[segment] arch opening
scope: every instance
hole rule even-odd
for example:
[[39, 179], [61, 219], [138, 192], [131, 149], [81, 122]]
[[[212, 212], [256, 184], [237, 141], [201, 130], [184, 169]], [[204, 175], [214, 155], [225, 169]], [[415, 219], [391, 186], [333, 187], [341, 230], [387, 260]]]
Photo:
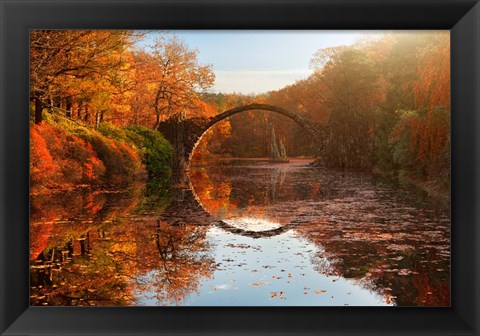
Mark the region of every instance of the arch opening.
[[292, 112], [277, 106], [266, 104], [256, 104], [252, 104], [236, 107], [223, 112], [207, 120], [206, 124], [201, 131], [196, 140], [193, 144], [191, 148], [188, 149], [187, 160], [187, 165], [190, 165], [192, 158], [194, 152], [197, 147], [206, 133], [215, 125], [220, 122], [232, 116], [243, 112], [255, 110], [267, 111], [277, 113], [282, 115], [292, 120], [304, 129], [305, 129], [310, 136], [313, 137], [315, 136], [315, 129], [311, 123], [299, 114]]

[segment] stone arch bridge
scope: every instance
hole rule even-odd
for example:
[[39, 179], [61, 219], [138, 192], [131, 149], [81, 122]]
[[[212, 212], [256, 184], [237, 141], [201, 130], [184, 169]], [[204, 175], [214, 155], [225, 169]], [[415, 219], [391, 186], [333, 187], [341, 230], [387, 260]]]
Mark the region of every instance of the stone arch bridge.
[[299, 125], [313, 138], [317, 138], [321, 130], [321, 125], [310, 121], [305, 118], [298, 113], [292, 112], [277, 106], [266, 104], [254, 104], [247, 105], [236, 107], [223, 112], [213, 117], [208, 118], [204, 117], [195, 117], [178, 121], [178, 117], [174, 116], [159, 124], [158, 130], [174, 145], [176, 153], [176, 168], [184, 170], [188, 168], [191, 157], [195, 148], [199, 143], [206, 132], [213, 126], [219, 122], [241, 112], [257, 110], [269, 111], [283, 115], [294, 121]]

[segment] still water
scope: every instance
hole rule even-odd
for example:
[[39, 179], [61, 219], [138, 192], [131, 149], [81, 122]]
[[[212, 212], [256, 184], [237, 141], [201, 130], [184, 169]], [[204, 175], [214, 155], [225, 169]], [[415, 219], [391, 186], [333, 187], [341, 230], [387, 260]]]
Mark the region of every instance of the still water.
[[99, 305], [264, 306], [422, 306], [450, 306], [450, 214], [448, 201], [430, 197], [414, 188], [392, 184], [362, 172], [328, 170], [310, 167], [307, 160], [293, 160], [287, 164], [272, 164], [262, 160], [224, 160], [204, 166], [193, 167], [185, 179], [174, 182], [160, 181], [107, 190], [85, 189], [31, 197], [31, 305]]

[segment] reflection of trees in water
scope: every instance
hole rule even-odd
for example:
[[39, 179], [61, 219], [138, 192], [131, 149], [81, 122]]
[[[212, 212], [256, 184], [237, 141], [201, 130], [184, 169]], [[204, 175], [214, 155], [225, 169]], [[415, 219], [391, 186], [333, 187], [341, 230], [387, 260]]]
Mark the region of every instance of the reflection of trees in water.
[[[183, 225], [172, 216], [159, 220], [159, 214], [165, 212], [171, 214], [179, 211], [183, 203], [182, 198], [174, 195], [170, 207], [164, 209], [173, 195], [154, 193], [146, 199], [139, 190], [133, 190], [126, 193], [106, 193], [82, 190], [77, 193], [68, 193], [64, 195], [32, 198], [32, 209], [46, 209], [33, 212], [31, 229], [32, 245], [36, 249], [31, 254], [31, 305], [131, 305], [135, 303], [135, 293], [147, 285], [157, 293], [158, 304], [163, 304], [167, 301], [178, 301], [198, 288], [200, 278], [211, 274], [214, 263], [208, 256], [208, 245], [205, 239], [206, 227], [191, 225], [183, 220]], [[139, 275], [151, 274], [148, 284], [142, 276], [142, 283], [137, 283]], [[45, 224], [49, 229], [45, 231]]]
[[[450, 304], [449, 258], [447, 254], [438, 254], [443, 248], [425, 248], [431, 241], [426, 240], [413, 242], [407, 239], [403, 242], [399, 240], [379, 239], [379, 234], [362, 235], [362, 241], [352, 239], [340, 231], [331, 230], [328, 224], [323, 225], [298, 227], [297, 231], [311, 242], [325, 249], [320, 253], [311, 256], [311, 262], [320, 273], [327, 275], [334, 275], [341, 276], [347, 279], [358, 280], [359, 283], [373, 292], [379, 293], [399, 306], [414, 305], [429, 305], [438, 306]], [[390, 249], [397, 245], [399, 249]]]
[[[246, 175], [241, 167], [218, 168], [203, 169], [201, 177], [193, 174], [192, 181], [195, 191], [200, 190], [198, 198], [208, 211], [215, 215], [209, 203], [215, 200], [209, 190], [217, 185], [217, 181], [230, 181], [230, 195], [222, 200], [231, 212], [241, 214], [237, 208], [232, 208], [231, 203], [260, 217], [264, 214], [255, 212], [254, 204], [261, 209], [269, 208], [279, 210], [285, 218], [285, 210], [290, 212], [289, 225], [299, 223], [294, 227], [297, 232], [319, 247], [322, 253], [310, 256], [312, 263], [318, 272], [327, 275], [336, 275], [353, 280], [373, 292], [383, 295], [387, 301], [400, 305], [449, 305], [449, 264], [450, 260], [448, 207], [412, 190], [380, 183], [374, 183], [371, 176], [362, 172], [297, 170], [291, 175], [288, 169], [256, 169]], [[246, 235], [244, 230], [227, 228], [229, 232]], [[265, 188], [258, 188], [258, 181], [264, 180]], [[291, 205], [295, 202], [304, 206], [297, 207]]]
[[[72, 192], [55, 196], [32, 197], [31, 252], [32, 305], [135, 305], [135, 295], [145, 296], [152, 295], [158, 304], [180, 304], [184, 298], [198, 290], [202, 278], [211, 276], [216, 264], [208, 253], [209, 247], [206, 240], [206, 231], [214, 219], [197, 201], [191, 190], [179, 189], [170, 193], [151, 185], [146, 198], [141, 189], [133, 189], [125, 193], [90, 191]], [[286, 225], [319, 247], [321, 253], [310, 256], [318, 272], [328, 275], [338, 275], [353, 280], [397, 305], [449, 305], [449, 269], [449, 222], [444, 210], [431, 209], [422, 202], [412, 203], [409, 198], [384, 187], [372, 187], [371, 180], [361, 174], [331, 173], [327, 179], [317, 174], [314, 182], [311, 171], [304, 172], [307, 184], [295, 174], [263, 168], [255, 179], [246, 183], [240, 170], [234, 177], [218, 183], [219, 174], [203, 170], [194, 171], [195, 191], [199, 191], [199, 200], [206, 203], [206, 209], [218, 214], [231, 212], [243, 207], [253, 215], [258, 215], [254, 210], [274, 206], [282, 211], [292, 211], [294, 222]], [[245, 235], [245, 230], [224, 226], [225, 231]], [[284, 233], [283, 227], [267, 233], [273, 235]], [[258, 187], [259, 181], [265, 181], [267, 190]], [[254, 238], [263, 238], [266, 233], [255, 233]]]
[[[416, 305], [450, 305], [450, 256], [448, 210], [433, 209], [413, 206], [392, 191], [378, 188], [373, 191], [372, 186], [367, 185], [355, 191], [349, 184], [356, 181], [344, 181], [342, 193], [337, 193], [335, 199], [322, 202], [323, 217], [314, 218], [311, 223], [296, 227], [297, 232], [318, 246], [322, 247], [322, 252], [312, 257], [312, 263], [317, 266], [318, 271], [327, 275], [336, 275], [355, 280], [373, 292], [381, 293], [387, 300], [401, 306]], [[329, 264], [326, 268], [325, 259], [329, 260]], [[337, 188], [342, 187], [342, 183], [337, 183]]]
[[195, 167], [190, 172], [191, 188], [197, 200], [208, 213], [220, 220], [231, 218], [248, 217], [253, 217], [270, 220], [284, 224], [290, 223], [293, 219], [288, 213], [295, 215], [294, 206], [301, 213], [301, 203], [293, 203], [298, 200], [303, 200], [313, 195], [315, 198], [317, 185], [308, 186], [296, 184], [292, 179], [293, 174], [289, 174], [289, 167], [261, 167], [245, 175], [245, 168], [241, 166], [228, 167], [222, 166], [215, 167]]
[[[98, 235], [95, 239], [95, 248], [91, 249], [85, 242], [86, 238], [73, 239], [64, 246], [58, 246], [43, 254], [31, 263], [31, 289], [30, 296], [32, 305], [46, 304], [51, 305], [87, 305], [91, 306], [108, 305], [127, 305], [133, 300], [129, 293], [129, 284], [125, 279], [127, 275], [127, 270], [124, 266], [122, 261], [115, 258], [108, 252], [108, 248], [112, 243], [107, 240], [102, 241]], [[88, 233], [89, 238], [93, 235]]]
[[[153, 297], [158, 305], [173, 304], [178, 304], [190, 294], [197, 291], [202, 277], [211, 277], [216, 263], [208, 254], [209, 246], [205, 238], [207, 227], [187, 225], [174, 226], [162, 220], [157, 220], [156, 231], [154, 238], [155, 253], [144, 248], [137, 259], [138, 264], [137, 291]], [[150, 250], [153, 245], [149, 244]]]
[[117, 258], [112, 252], [116, 243], [112, 238], [120, 223], [117, 218], [127, 214], [136, 207], [141, 191], [140, 186], [134, 186], [122, 192], [108, 192], [86, 189], [61, 193], [31, 197], [31, 206], [32, 210], [30, 231], [31, 241], [31, 304], [36, 305], [44, 304], [55, 305], [126, 305], [130, 303], [128, 278], [129, 270], [121, 258]]
[[[231, 183], [228, 179], [216, 180], [210, 178], [209, 170], [205, 168], [195, 168], [190, 173], [189, 179], [195, 186], [195, 195], [208, 210], [209, 213], [221, 219], [227, 217], [229, 212], [233, 209], [237, 208], [237, 204], [231, 200]], [[219, 167], [219, 171], [222, 171], [222, 167]]]
[[68, 240], [81, 235], [94, 228], [107, 227], [113, 220], [126, 214], [136, 207], [142, 193], [142, 187], [137, 185], [121, 192], [109, 192], [98, 190], [84, 189], [73, 191], [50, 194], [35, 195], [30, 197], [30, 259], [35, 258], [43, 251], [57, 245], [65, 245]]

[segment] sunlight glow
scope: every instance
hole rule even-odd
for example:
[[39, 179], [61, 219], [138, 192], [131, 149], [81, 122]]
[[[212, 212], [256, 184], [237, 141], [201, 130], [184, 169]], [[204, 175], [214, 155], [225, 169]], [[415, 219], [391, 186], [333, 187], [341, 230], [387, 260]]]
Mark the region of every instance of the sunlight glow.
[[241, 217], [239, 218], [224, 219], [223, 221], [228, 224], [237, 228], [248, 231], [260, 232], [265, 231], [276, 229], [282, 226], [280, 223], [273, 222], [269, 220], [261, 218], [247, 217]]

